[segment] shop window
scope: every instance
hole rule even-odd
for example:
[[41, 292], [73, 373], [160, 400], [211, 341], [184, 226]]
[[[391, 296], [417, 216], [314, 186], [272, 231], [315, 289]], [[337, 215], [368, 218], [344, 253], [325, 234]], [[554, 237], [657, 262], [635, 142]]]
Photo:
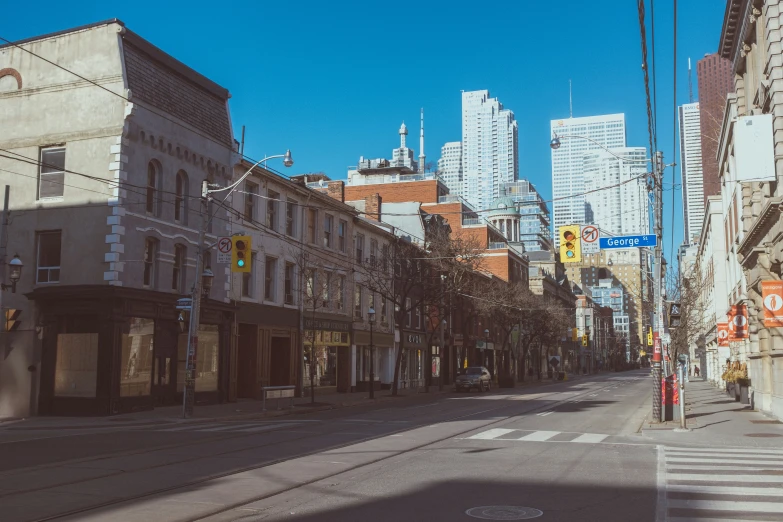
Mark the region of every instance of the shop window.
[[151, 380], [154, 355], [154, 337], [155, 323], [153, 319], [131, 318], [128, 333], [121, 334], [120, 396], [126, 397], [150, 395]]
[[[199, 326], [197, 354], [195, 392], [218, 391], [219, 359], [219, 329], [217, 325], [203, 324]], [[177, 392], [182, 392], [184, 388], [186, 365], [188, 333], [180, 333], [178, 340]]]
[[57, 348], [55, 372], [54, 395], [60, 397], [96, 397], [98, 349], [98, 333], [77, 333], [69, 334], [57, 335]]

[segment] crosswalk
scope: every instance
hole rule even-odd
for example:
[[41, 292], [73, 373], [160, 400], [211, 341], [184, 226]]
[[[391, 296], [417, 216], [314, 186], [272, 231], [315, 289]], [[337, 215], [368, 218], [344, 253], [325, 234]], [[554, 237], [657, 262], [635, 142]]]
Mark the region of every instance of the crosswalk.
[[536, 431], [500, 428], [493, 428], [467, 437], [468, 440], [485, 440], [531, 442], [564, 442], [590, 444], [597, 444], [605, 441], [610, 435], [602, 434], [586, 433], [551, 431]]
[[666, 522], [706, 522], [715, 520], [730, 521], [783, 521], [783, 450], [751, 448], [694, 448], [660, 447], [659, 452], [659, 480], [665, 488]]

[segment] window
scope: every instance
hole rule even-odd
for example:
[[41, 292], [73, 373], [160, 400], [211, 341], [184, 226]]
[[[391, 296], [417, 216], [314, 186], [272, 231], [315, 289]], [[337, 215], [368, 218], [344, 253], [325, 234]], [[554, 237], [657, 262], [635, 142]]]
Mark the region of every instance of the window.
[[269, 228], [273, 230], [277, 230], [278, 225], [277, 212], [278, 212], [277, 208], [280, 197], [280, 194], [275, 192], [269, 189], [267, 192], [268, 197], [267, 202], [267, 211], [266, 224]]
[[157, 189], [159, 181], [159, 169], [153, 161], [148, 164], [147, 180], [145, 206], [147, 214], [157, 215], [158, 200]]
[[286, 203], [286, 234], [291, 237], [294, 237], [296, 234], [296, 210], [297, 202], [293, 200], [288, 200]]
[[172, 284], [171, 288], [176, 291], [181, 292], [185, 285], [184, 281], [186, 272], [185, 270], [186, 250], [186, 246], [177, 243], [174, 248], [174, 265], [172, 273]]
[[344, 310], [345, 285], [345, 280], [346, 280], [345, 276], [341, 275], [338, 278], [337, 283], [336, 294], [337, 310]]
[[312, 209], [308, 209], [308, 242], [312, 244], [316, 244], [316, 231], [317, 213], [317, 209]]
[[332, 244], [332, 234], [333, 218], [330, 214], [325, 214], [323, 222], [324, 224], [324, 230], [323, 243], [324, 247], [331, 248]]
[[378, 250], [378, 245], [377, 240], [371, 238], [370, 243], [370, 267], [375, 267], [376, 266]]
[[37, 249], [37, 260], [36, 283], [56, 283], [60, 281], [61, 243], [61, 231], [54, 231], [50, 232], [43, 232], [38, 234]]
[[421, 306], [418, 306], [414, 311], [414, 328], [418, 329], [421, 328], [422, 311]]
[[250, 272], [242, 273], [242, 296], [247, 297], [254, 297], [254, 281], [253, 274], [255, 266], [256, 258], [256, 253], [251, 251], [250, 268]]
[[322, 308], [330, 308], [330, 305], [332, 297], [332, 287], [331, 289], [332, 281], [332, 273], [326, 271], [324, 274], [323, 288], [322, 286], [321, 292]]
[[265, 283], [264, 298], [267, 300], [274, 301], [276, 297], [276, 279], [277, 259], [267, 256], [265, 262]]
[[406, 298], [405, 304], [406, 316], [405, 325], [406, 327], [410, 327], [412, 322], [412, 313], [411, 300], [410, 298]]
[[64, 147], [41, 148], [40, 155], [39, 182], [39, 199], [59, 197], [62, 197], [64, 192], [65, 151]]
[[386, 325], [388, 324], [387, 309], [387, 303], [386, 299], [381, 296], [381, 306], [380, 313], [381, 323], [382, 325]]
[[355, 317], [360, 319], [363, 317], [362, 294], [362, 289], [361, 285], [357, 284], [355, 285], [354, 306], [354, 313]]
[[54, 395], [60, 397], [95, 397], [97, 381], [98, 345], [98, 333], [65, 333], [57, 335], [57, 348], [55, 370]]
[[285, 304], [294, 304], [294, 264], [290, 263], [286, 263], [285, 266], [284, 280]]
[[338, 226], [338, 245], [340, 252], [346, 253], [346, 244], [347, 222], [344, 220], [340, 220]]
[[305, 292], [308, 302], [312, 302], [314, 299], [316, 280], [316, 273], [315, 269], [307, 269], [305, 275]]
[[176, 180], [174, 208], [175, 221], [183, 224], [187, 224], [187, 209], [188, 187], [188, 178], [186, 173], [182, 170], [177, 173]]
[[146, 238], [145, 242], [144, 261], [143, 286], [148, 287], [154, 287], [155, 285], [157, 254], [157, 241], [153, 238]]
[[153, 348], [155, 324], [153, 319], [131, 317], [127, 333], [121, 333], [121, 340], [120, 396], [125, 397], [150, 395], [154, 354]]
[[248, 181], [245, 183], [244, 206], [244, 212], [243, 216], [246, 221], [252, 221], [256, 219], [256, 213], [255, 206], [259, 188], [257, 184]]
[[357, 234], [356, 239], [356, 264], [362, 264], [364, 259], [364, 236], [360, 234]]
[[[218, 325], [200, 324], [198, 331], [198, 341], [196, 353], [195, 382], [195, 392], [210, 391], [217, 391], [218, 387], [219, 361], [219, 329]], [[181, 333], [178, 338], [178, 360], [176, 389], [181, 393], [184, 388], [186, 368], [188, 333]]]

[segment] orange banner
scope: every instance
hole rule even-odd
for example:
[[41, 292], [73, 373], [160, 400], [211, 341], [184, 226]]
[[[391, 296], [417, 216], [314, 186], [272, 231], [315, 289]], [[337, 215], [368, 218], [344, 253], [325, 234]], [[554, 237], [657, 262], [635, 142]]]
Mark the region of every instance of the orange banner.
[[729, 346], [729, 332], [728, 323], [717, 323], [717, 330], [718, 346]]
[[762, 294], [764, 310], [764, 325], [767, 327], [783, 327], [783, 281], [778, 280], [774, 281], [762, 281]]
[[749, 337], [748, 326], [748, 314], [746, 305], [732, 305], [728, 314], [729, 341], [737, 341], [746, 339]]

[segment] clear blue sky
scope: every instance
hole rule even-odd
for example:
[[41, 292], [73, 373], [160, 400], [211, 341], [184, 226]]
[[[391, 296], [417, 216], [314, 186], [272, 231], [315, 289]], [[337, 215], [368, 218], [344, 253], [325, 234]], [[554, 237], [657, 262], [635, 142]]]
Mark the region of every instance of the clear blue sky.
[[[387, 157], [398, 142], [397, 130], [402, 120], [417, 129], [420, 106], [425, 109], [427, 159], [437, 161], [442, 143], [460, 139], [460, 90], [487, 89], [514, 112], [519, 123], [520, 175], [533, 181], [547, 200], [551, 195], [549, 120], [568, 116], [568, 80], [572, 78], [574, 116], [625, 112], [630, 146], [648, 145], [637, 7], [635, 1], [565, 0], [556, 3], [525, 0], [471, 4], [468, 8], [452, 2], [409, 1], [385, 2], [351, 1], [269, 1], [121, 3], [101, 2], [20, 2], [0, 26], [0, 37], [19, 39], [114, 17], [122, 19], [131, 30], [230, 90], [235, 137], [246, 124], [246, 154], [257, 158], [291, 149], [296, 162], [290, 173], [322, 171], [335, 179], [346, 177], [346, 167], [357, 163], [359, 156]], [[687, 57], [692, 57], [695, 83], [695, 60], [717, 49], [725, 0], [679, 1], [677, 103], [688, 102]], [[674, 144], [672, 1], [657, 1], [655, 6], [658, 143], [667, 163], [678, 157]], [[665, 196], [665, 251], [668, 258], [673, 231], [675, 250], [682, 239], [681, 192], [674, 192], [675, 220], [672, 227], [672, 191]], [[418, 139], [415, 129], [410, 136], [418, 156]], [[647, 1], [648, 38], [650, 13]]]

